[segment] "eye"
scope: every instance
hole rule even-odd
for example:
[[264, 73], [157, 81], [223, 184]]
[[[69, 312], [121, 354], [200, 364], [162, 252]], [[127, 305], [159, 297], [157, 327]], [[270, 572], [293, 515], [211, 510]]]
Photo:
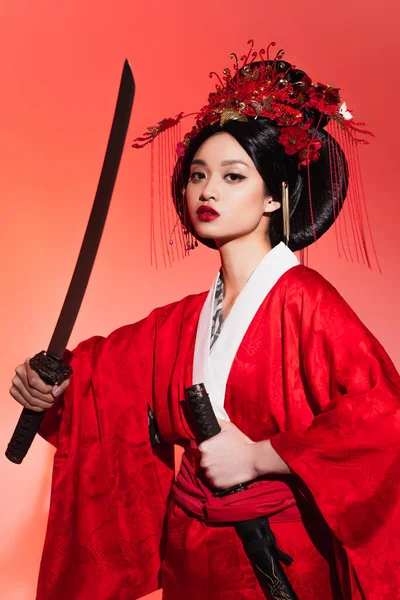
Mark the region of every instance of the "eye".
[[190, 181], [197, 182], [205, 179], [206, 177], [205, 173], [201, 172], [192, 172], [190, 175]]
[[246, 179], [246, 177], [240, 174], [236, 173], [227, 173], [229, 174], [225, 175], [225, 179], [229, 177], [228, 181], [233, 183], [235, 182], [239, 182], [245, 179]]

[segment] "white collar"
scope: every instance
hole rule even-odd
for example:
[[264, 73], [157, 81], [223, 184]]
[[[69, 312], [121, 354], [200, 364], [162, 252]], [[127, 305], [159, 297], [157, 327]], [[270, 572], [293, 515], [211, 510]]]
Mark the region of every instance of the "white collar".
[[260, 306], [279, 278], [289, 269], [299, 264], [297, 257], [282, 242], [266, 254], [263, 258], [238, 296], [229, 314], [225, 320], [221, 332], [210, 353], [210, 339], [215, 290], [219, 274], [215, 280], [201, 311], [197, 330], [193, 368], [193, 383], [204, 383], [209, 395], [215, 412], [218, 418], [229, 419], [224, 407], [225, 390], [228, 377], [234, 358], [246, 332]]

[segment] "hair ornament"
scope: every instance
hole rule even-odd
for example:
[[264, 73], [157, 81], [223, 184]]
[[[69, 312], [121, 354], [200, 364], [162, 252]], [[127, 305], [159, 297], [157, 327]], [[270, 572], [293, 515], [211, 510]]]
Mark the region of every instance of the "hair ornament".
[[[239, 59], [243, 64], [240, 68], [237, 54], [231, 53], [233, 64], [233, 75], [229, 68], [223, 69], [223, 79], [214, 71], [209, 73], [210, 78], [216, 77], [218, 81], [213, 92], [209, 94], [208, 103], [200, 109], [195, 118], [196, 123], [191, 130], [184, 135], [183, 146], [179, 145], [179, 156], [204, 127], [218, 122], [222, 125], [230, 118], [244, 121], [248, 118], [264, 117], [276, 123], [281, 133], [279, 140], [288, 155], [297, 154], [299, 169], [317, 160], [319, 156], [319, 148], [310, 131], [311, 127], [318, 127], [322, 116], [325, 122], [336, 121], [346, 134], [357, 143], [368, 143], [362, 136], [373, 136], [371, 132], [364, 129], [365, 124], [354, 120], [345, 103], [341, 99], [338, 88], [320, 83], [315, 83], [306, 75], [299, 81], [291, 82], [288, 76], [291, 71], [295, 71], [295, 66], [283, 61], [284, 50], [280, 49], [271, 61], [270, 50], [276, 43], [272, 41], [265, 50], [254, 51], [254, 41], [249, 39], [250, 50]], [[133, 148], [141, 148], [151, 142], [161, 133], [174, 126], [187, 116], [182, 112], [175, 117], [164, 119], [155, 126], [148, 128], [148, 132], [134, 141]]]
[[352, 120], [353, 118], [352, 114], [347, 110], [347, 107], [346, 102], [343, 102], [339, 109], [339, 113], [343, 118], [345, 120]]
[[[379, 267], [367, 214], [357, 147], [361, 144], [368, 144], [368, 137], [374, 135], [365, 128], [365, 123], [356, 120], [341, 97], [339, 88], [313, 81], [307, 74], [284, 60], [285, 51], [281, 48], [273, 55], [272, 50], [277, 44], [273, 41], [258, 51], [254, 50], [254, 40], [248, 40], [249, 49], [242, 55], [231, 53], [232, 66], [223, 68], [221, 77], [214, 71], [209, 73], [210, 78], [216, 77], [217, 82], [206, 103], [198, 112], [186, 114], [182, 111], [174, 117], [162, 119], [134, 141], [133, 148], [151, 147], [151, 262], [156, 265], [160, 251], [157, 246], [161, 239], [163, 265], [171, 264], [176, 259], [185, 256], [198, 244], [187, 216], [181, 216], [182, 227], [176, 227], [175, 207], [171, 201], [171, 176], [178, 163], [179, 169], [191, 141], [207, 126], [217, 124], [223, 125], [230, 120], [246, 121], [263, 117], [274, 123], [279, 133], [278, 141], [285, 153], [296, 160], [298, 169], [308, 187], [311, 223], [314, 234], [313, 241], [318, 239], [314, 216], [316, 199], [312, 197], [312, 183], [311, 170], [320, 157], [322, 145], [317, 132], [324, 128], [339, 144], [347, 158], [349, 185], [347, 193], [349, 210], [341, 213], [345, 195], [340, 198], [333, 218], [339, 223], [335, 229], [339, 255], [352, 262], [363, 262], [371, 267], [366, 238], [371, 239], [374, 255]], [[333, 142], [328, 140], [327, 148], [332, 192], [338, 193], [338, 182], [343, 175], [341, 163]], [[285, 242], [289, 243], [290, 220], [293, 216], [288, 217], [289, 188], [285, 185], [282, 189], [282, 203], [285, 207]], [[182, 119], [194, 115], [194, 126], [182, 137], [181, 128]], [[154, 177], [156, 168], [158, 177]]]

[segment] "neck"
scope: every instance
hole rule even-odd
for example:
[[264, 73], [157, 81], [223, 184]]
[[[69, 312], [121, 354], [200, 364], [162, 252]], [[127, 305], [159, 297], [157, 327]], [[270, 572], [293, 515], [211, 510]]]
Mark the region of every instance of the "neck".
[[220, 245], [219, 249], [221, 260], [222, 272], [224, 283], [224, 298], [235, 298], [241, 291], [256, 268], [267, 253], [271, 251], [271, 245], [269, 239], [264, 238], [252, 239], [243, 238], [232, 240]]

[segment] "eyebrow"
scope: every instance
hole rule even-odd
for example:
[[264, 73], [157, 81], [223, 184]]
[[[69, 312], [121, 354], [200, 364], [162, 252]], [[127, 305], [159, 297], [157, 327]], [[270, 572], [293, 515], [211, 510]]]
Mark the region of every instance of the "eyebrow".
[[[230, 160], [226, 160], [221, 162], [221, 166], [230, 166], [236, 164], [241, 164], [247, 167], [249, 167], [249, 165], [245, 162], [241, 160], [236, 159], [232, 159]], [[201, 159], [194, 159], [191, 164], [193, 165], [195, 164], [203, 166], [207, 166], [207, 162]]]

